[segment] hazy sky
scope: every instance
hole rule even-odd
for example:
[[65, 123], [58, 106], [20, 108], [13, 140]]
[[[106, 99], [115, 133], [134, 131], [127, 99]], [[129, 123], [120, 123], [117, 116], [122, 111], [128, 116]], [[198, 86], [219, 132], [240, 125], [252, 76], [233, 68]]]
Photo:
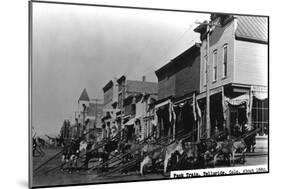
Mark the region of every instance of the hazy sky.
[[102, 87], [113, 77], [119, 77], [124, 74], [130, 79], [140, 80], [143, 75], [147, 76], [147, 80], [157, 82], [154, 71], [167, 63], [176, 56], [199, 40], [199, 35], [192, 31], [196, 26], [195, 21], [202, 21], [209, 18], [207, 14], [171, 12], [125, 9], [107, 8], [99, 7], [33, 3], [33, 35], [32, 96], [33, 125], [36, 129], [38, 134], [51, 133], [57, 133], [62, 125], [62, 121], [74, 116], [74, 112], [77, 108], [77, 101], [83, 89], [86, 88], [89, 94], [90, 98], [98, 98], [103, 99]]

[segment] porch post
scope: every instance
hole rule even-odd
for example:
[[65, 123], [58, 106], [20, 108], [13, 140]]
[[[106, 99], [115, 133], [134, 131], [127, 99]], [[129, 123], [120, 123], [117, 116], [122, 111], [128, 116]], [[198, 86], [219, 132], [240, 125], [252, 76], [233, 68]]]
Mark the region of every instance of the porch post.
[[253, 97], [253, 88], [251, 85], [249, 95], [249, 103], [247, 109], [248, 109], [247, 116], [248, 124], [251, 128], [252, 126], [252, 111]]
[[176, 134], [175, 136], [176, 128], [176, 115], [173, 104], [171, 101], [171, 113], [173, 118], [172, 121], [172, 128], [173, 128], [172, 133], [173, 137], [172, 135], [173, 140], [175, 140]]
[[176, 132], [175, 127], [175, 122], [174, 120], [173, 127], [173, 140], [175, 140], [175, 130]]
[[[157, 129], [156, 133], [157, 131], [156, 135], [157, 133], [157, 138], [160, 138], [161, 133], [159, 132], [161, 132], [162, 122], [162, 116], [161, 115], [157, 115], [157, 111], [156, 110], [156, 115], [158, 119], [157, 118], [157, 122], [156, 125], [157, 123], [156, 127], [157, 128], [156, 131]], [[159, 114], [161, 114], [160, 112]]]
[[228, 107], [226, 110], [226, 121], [225, 119], [226, 124], [226, 128], [228, 132], [228, 136], [229, 135], [233, 134], [231, 133], [230, 120], [230, 110]]
[[202, 116], [200, 107], [199, 107], [197, 98], [195, 95], [195, 105], [197, 110], [198, 116], [196, 123], [197, 123], [197, 139], [199, 143], [199, 141], [201, 136], [200, 132], [201, 133], [202, 123], [201, 125], [202, 120]]

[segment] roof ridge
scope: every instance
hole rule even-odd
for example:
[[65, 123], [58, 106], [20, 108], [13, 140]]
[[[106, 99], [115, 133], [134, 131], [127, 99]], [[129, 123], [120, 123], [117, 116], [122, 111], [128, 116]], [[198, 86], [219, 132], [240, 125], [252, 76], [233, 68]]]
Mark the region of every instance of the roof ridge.
[[81, 101], [90, 101], [90, 99], [87, 92], [86, 88], [84, 88], [78, 100], [78, 102]]

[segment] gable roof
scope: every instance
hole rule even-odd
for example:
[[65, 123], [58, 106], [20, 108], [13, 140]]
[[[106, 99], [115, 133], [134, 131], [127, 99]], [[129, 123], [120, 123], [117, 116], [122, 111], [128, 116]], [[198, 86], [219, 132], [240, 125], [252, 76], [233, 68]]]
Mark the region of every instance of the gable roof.
[[124, 75], [121, 76], [121, 77], [117, 79], [117, 83], [119, 83], [124, 80], [126, 80], [126, 76]]
[[87, 111], [87, 115], [90, 116], [95, 116], [97, 113], [98, 118], [100, 114], [101, 116], [103, 112], [103, 104], [97, 103], [98, 104], [94, 103], [89, 103], [89, 105]]
[[252, 16], [236, 16], [237, 20], [237, 28], [235, 34], [236, 38], [239, 39], [250, 40], [258, 42], [268, 43], [268, 17]]
[[113, 82], [111, 79], [103, 88], [103, 92], [107, 91], [109, 89], [113, 86]]
[[78, 100], [79, 101], [90, 101], [88, 94], [85, 88], [84, 89], [81, 94]]
[[132, 80], [127, 80], [127, 87], [126, 91], [130, 93], [130, 92], [133, 93], [140, 93], [157, 94], [158, 92], [158, 84], [153, 82], [136, 81]]
[[[268, 43], [268, 17], [266, 16], [244, 16], [240, 15], [222, 14], [213, 14], [215, 13], [211, 14], [211, 20], [213, 21], [216, 19], [220, 19], [222, 26], [226, 25], [227, 23], [232, 22], [235, 17], [237, 20], [237, 27], [235, 33], [235, 37], [236, 39], [261, 43]], [[206, 37], [206, 24], [201, 24], [195, 28], [194, 31], [199, 33], [201, 34], [200, 39], [201, 37], [201, 40]]]

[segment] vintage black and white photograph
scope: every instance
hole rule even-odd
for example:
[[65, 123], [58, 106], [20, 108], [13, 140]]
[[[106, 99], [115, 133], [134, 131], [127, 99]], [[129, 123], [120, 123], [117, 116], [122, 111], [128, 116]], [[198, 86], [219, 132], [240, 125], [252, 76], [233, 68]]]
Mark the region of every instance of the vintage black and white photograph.
[[269, 173], [269, 98], [268, 93], [269, 63], [268, 16], [242, 14], [175, 10], [131, 7], [57, 3], [38, 1], [30, 1], [29, 5], [30, 89], [30, 160], [30, 179], [31, 187], [47, 187], [68, 185], [93, 184], [171, 179], [261, 173]]

